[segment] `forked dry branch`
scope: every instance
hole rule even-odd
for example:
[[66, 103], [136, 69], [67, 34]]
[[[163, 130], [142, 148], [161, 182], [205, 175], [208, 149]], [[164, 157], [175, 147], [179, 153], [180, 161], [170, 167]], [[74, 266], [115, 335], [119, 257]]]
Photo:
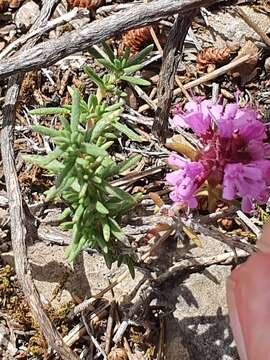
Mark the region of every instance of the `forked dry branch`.
[[75, 30], [69, 33], [64, 34], [57, 39], [48, 40], [18, 54], [9, 59], [0, 62], [0, 78], [5, 78], [16, 73], [49, 66], [62, 59], [67, 56], [86, 49], [102, 41], [115, 36], [130, 29], [154, 23], [160, 20], [176, 13], [185, 12], [207, 6], [214, 3], [218, 3], [218, 1], [212, 0], [158, 0], [150, 3], [137, 5], [133, 8], [123, 11], [119, 17], [119, 13], [100, 20], [95, 21], [86, 26], [82, 29]]
[[160, 73], [160, 78], [158, 88], [158, 105], [153, 126], [153, 133], [161, 140], [165, 142], [168, 132], [168, 121], [173, 93], [174, 82], [178, 64], [182, 54], [182, 50], [185, 38], [193, 18], [197, 11], [198, 10], [193, 10], [183, 15], [179, 14], [169, 34], [166, 46], [164, 50], [162, 66]]

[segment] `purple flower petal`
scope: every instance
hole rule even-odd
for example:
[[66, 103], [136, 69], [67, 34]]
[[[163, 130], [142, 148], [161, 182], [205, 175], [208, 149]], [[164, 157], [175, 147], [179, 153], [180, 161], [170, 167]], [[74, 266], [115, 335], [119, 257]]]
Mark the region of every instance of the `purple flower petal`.
[[260, 160], [244, 164], [240, 163], [232, 164], [227, 164], [224, 169], [223, 190], [223, 195], [224, 199], [232, 200], [238, 193], [242, 198], [242, 209], [247, 212], [251, 211], [252, 207], [252, 199], [257, 200], [261, 200], [264, 194], [268, 192], [267, 185], [265, 181], [265, 176], [270, 174], [270, 161], [266, 160]]
[[243, 212], [250, 213], [253, 209], [253, 204], [251, 200], [248, 196], [244, 197], [243, 196], [241, 204], [241, 208]]
[[166, 181], [171, 185], [172, 185], [176, 186], [178, 183], [182, 181], [183, 175], [183, 171], [181, 170], [176, 170], [178, 171], [174, 171], [166, 175]]
[[174, 189], [170, 196], [170, 197], [174, 202], [187, 204], [191, 208], [196, 207], [198, 203], [195, 197], [195, 194], [197, 190], [199, 185], [204, 181], [204, 168], [202, 164], [198, 162], [189, 162], [185, 161], [177, 155], [171, 155], [168, 162], [173, 165], [179, 165], [181, 168], [181, 170], [177, 170], [173, 172], [166, 175], [166, 179], [169, 184], [174, 185]]
[[187, 123], [185, 122], [185, 118], [179, 114], [177, 114], [173, 117], [174, 118], [169, 120], [171, 125], [178, 127], [188, 128], [189, 127]]
[[202, 113], [198, 112], [193, 112], [186, 115], [184, 116], [186, 124], [188, 124], [197, 135], [201, 135], [206, 133], [210, 127], [211, 121], [210, 117], [207, 117], [205, 118]]
[[182, 157], [177, 154], [174, 153], [170, 155], [167, 161], [168, 161], [168, 164], [172, 166], [176, 166], [180, 168], [185, 167], [187, 162]]

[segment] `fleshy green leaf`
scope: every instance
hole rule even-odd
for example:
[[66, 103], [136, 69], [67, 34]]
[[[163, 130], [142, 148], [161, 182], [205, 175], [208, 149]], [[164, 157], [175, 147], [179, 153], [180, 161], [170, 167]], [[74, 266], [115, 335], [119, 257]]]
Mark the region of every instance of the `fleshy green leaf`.
[[61, 161], [56, 160], [52, 160], [52, 162], [51, 160], [47, 166], [46, 164], [46, 169], [52, 173], [57, 174], [61, 173], [62, 170], [63, 172], [64, 167], [63, 163], [59, 162]]
[[108, 242], [110, 239], [110, 234], [111, 232], [110, 227], [107, 221], [107, 219], [103, 218], [99, 219], [101, 220], [103, 235], [105, 241]]
[[104, 240], [103, 235], [102, 237], [99, 233], [95, 232], [93, 235], [94, 240], [96, 241], [98, 245], [105, 254], [108, 254], [109, 250], [108, 247], [108, 243]]
[[94, 72], [89, 66], [86, 66], [84, 69], [85, 72], [97, 86], [103, 89], [104, 88], [104, 84], [101, 78], [96, 74]]
[[63, 152], [62, 151], [62, 150], [58, 148], [53, 151], [49, 153], [45, 156], [39, 155], [34, 155], [22, 154], [22, 159], [27, 162], [34, 164], [43, 168], [47, 168], [47, 165], [51, 164], [49, 163], [61, 156]]
[[124, 71], [125, 74], [130, 74], [136, 72], [141, 69], [142, 66], [139, 64], [135, 65], [133, 65], [125, 68]]
[[30, 128], [32, 128], [32, 131], [37, 132], [43, 135], [53, 137], [61, 137], [63, 135], [63, 131], [57, 130], [40, 125], [34, 125]]
[[70, 112], [70, 110], [66, 108], [54, 107], [50, 107], [46, 108], [40, 108], [34, 109], [29, 112], [32, 115], [50, 115], [65, 114], [69, 114]]
[[103, 59], [97, 59], [97, 61], [108, 69], [112, 71], [113, 72], [117, 71], [118, 69], [116, 67], [110, 60], [102, 58]]
[[72, 210], [68, 207], [69, 208], [64, 209], [61, 214], [60, 214], [58, 218], [60, 219], [58, 220], [62, 220], [61, 221], [65, 219], [72, 214]]
[[128, 60], [130, 55], [130, 48], [125, 48], [124, 54], [123, 57], [125, 60]]
[[118, 165], [119, 174], [120, 174], [133, 167], [137, 165], [141, 159], [143, 157], [140, 155], [134, 155], [136, 156], [131, 156], [130, 158], [125, 161], [124, 161], [119, 164]]
[[129, 76], [123, 75], [119, 77], [121, 78], [120, 79], [128, 82], [134, 84], [143, 86], [147, 86], [151, 84], [150, 82], [142, 78]]
[[126, 261], [126, 263], [128, 267], [130, 274], [133, 279], [135, 278], [135, 272], [133, 260], [132, 260], [129, 256]]
[[143, 59], [153, 50], [154, 46], [153, 43], [142, 50], [134, 56], [129, 59], [127, 63], [127, 66], [131, 66], [136, 64], [140, 64]]
[[92, 131], [90, 141], [91, 142], [95, 141], [102, 133], [106, 128], [108, 124], [108, 119], [106, 118], [102, 118], [104, 119], [99, 120], [95, 125]]
[[121, 228], [117, 222], [112, 218], [108, 218], [109, 223], [110, 227], [110, 229], [112, 233], [115, 237], [117, 239], [120, 241], [122, 241], [123, 240], [125, 236]]
[[70, 131], [70, 123], [64, 116], [60, 116], [60, 120], [62, 125], [65, 130]]
[[81, 217], [82, 216], [85, 209], [83, 205], [81, 205], [83, 204], [79, 205], [75, 212], [73, 219], [74, 222], [78, 222]]
[[96, 204], [96, 210], [100, 213], [105, 215], [109, 214], [109, 212], [107, 208], [99, 201], [97, 201]]
[[98, 50], [93, 47], [92, 47], [88, 49], [88, 51], [92, 57], [93, 56], [96, 60], [97, 59], [103, 58], [103, 56]]
[[78, 130], [78, 128], [80, 117], [80, 95], [78, 91], [76, 90], [74, 90], [72, 96], [72, 105], [71, 116], [71, 120], [70, 127], [72, 132]]
[[91, 144], [83, 143], [80, 145], [80, 149], [84, 152], [90, 155], [97, 157], [102, 156], [102, 157], [108, 155], [108, 154], [105, 150], [98, 146], [94, 144]]
[[112, 49], [105, 41], [101, 43], [103, 44], [102, 45], [105, 52], [111, 61], [114, 61], [115, 57]]
[[135, 133], [135, 132], [125, 125], [118, 122], [116, 122], [112, 124], [114, 128], [115, 128], [119, 131], [124, 134], [129, 138], [134, 141], [140, 142], [143, 141], [143, 138]]

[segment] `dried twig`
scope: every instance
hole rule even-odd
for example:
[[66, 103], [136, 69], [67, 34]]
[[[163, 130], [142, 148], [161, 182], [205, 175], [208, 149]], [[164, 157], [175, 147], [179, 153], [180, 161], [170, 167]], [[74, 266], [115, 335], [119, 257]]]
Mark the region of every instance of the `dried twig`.
[[241, 210], [239, 210], [236, 212], [238, 217], [242, 220], [242, 222], [250, 228], [256, 236], [258, 239], [261, 235], [261, 230], [251, 221], [249, 217], [244, 214]]
[[160, 320], [160, 327], [159, 338], [158, 349], [157, 360], [163, 360], [164, 358], [164, 354], [165, 336], [165, 324], [164, 317], [161, 317]]
[[167, 42], [164, 50], [162, 67], [160, 73], [160, 78], [158, 88], [158, 105], [152, 130], [154, 134], [164, 143], [168, 135], [168, 119], [170, 112], [171, 103], [176, 72], [179, 61], [182, 54], [182, 50], [185, 38], [193, 17], [196, 13], [196, 9], [183, 15], [179, 14], [169, 34]]
[[107, 323], [106, 333], [105, 338], [105, 353], [108, 355], [110, 351], [111, 345], [112, 336], [113, 330], [114, 320], [114, 316], [116, 304], [115, 301], [112, 301], [111, 304], [109, 315]]
[[[189, 269], [199, 269], [205, 267], [211, 266], [217, 264], [228, 264], [233, 261], [235, 254], [234, 250], [226, 253], [207, 257], [192, 258], [188, 259], [188, 264], [185, 260], [185, 262], [176, 263], [165, 272], [156, 279], [155, 282], [156, 285], [160, 285], [181, 271], [186, 271]], [[247, 257], [249, 254], [244, 250], [237, 250], [237, 257]]]
[[75, 18], [79, 16], [85, 11], [81, 9], [76, 8], [71, 11], [67, 13], [62, 16], [52, 20], [46, 23], [46, 25], [28, 33], [20, 37], [16, 40], [8, 45], [0, 54], [0, 59], [2, 59], [6, 57], [12, 51], [16, 50], [24, 44], [29, 40], [34, 38], [35, 37], [39, 37], [47, 32], [64, 23], [66, 23]]
[[139, 172], [141, 173], [135, 172], [131, 173], [123, 177], [123, 178], [111, 181], [110, 184], [114, 186], [120, 186], [133, 183], [139, 179], [144, 178], [148, 176], [156, 174], [163, 171], [165, 167], [163, 165], [161, 166], [153, 167], [153, 168], [143, 171]]
[[[199, 78], [192, 81], [182, 86], [186, 89], [189, 89], [215, 79], [218, 77], [223, 75], [227, 73], [232, 69], [233, 69], [246, 62], [251, 58], [251, 55], [246, 55], [236, 60], [231, 61], [229, 64], [224, 65], [224, 66], [219, 68], [208, 74], [204, 75]], [[142, 112], [150, 108], [149, 107], [146, 103], [137, 110], [140, 112]], [[178, 88], [173, 91], [173, 95], [176, 96], [180, 94], [182, 90]], [[157, 103], [159, 99], [155, 99], [154, 98], [153, 103]]]
[[182, 219], [183, 223], [189, 228], [197, 233], [200, 233], [215, 239], [221, 242], [226, 244], [233, 249], [238, 248], [243, 250], [250, 254], [251, 254], [257, 251], [256, 247], [253, 245], [246, 243], [242, 242], [240, 237], [236, 236], [228, 236], [219, 231], [218, 229], [211, 225], [207, 225], [207, 226], [202, 225], [194, 219], [192, 221], [191, 219], [185, 220]]
[[113, 14], [113, 13], [125, 10], [129, 8], [134, 8], [134, 6], [139, 4], [143, 2], [140, 1], [135, 1], [137, 2], [119, 4], [117, 3], [110, 5], [106, 5], [101, 7], [96, 10], [96, 15], [104, 17]]
[[90, 327], [87, 321], [87, 319], [84, 312], [82, 312], [81, 316], [86, 330], [91, 340], [97, 349], [102, 355], [105, 360], [107, 359], [107, 357], [106, 353], [105, 353], [96, 339], [93, 335], [91, 331]]
[[121, 32], [137, 27], [156, 22], [168, 16], [181, 11], [186, 11], [208, 5], [217, 2], [213, 0], [157, 0], [147, 4], [141, 4], [121, 12], [121, 16], [116, 14], [100, 20], [95, 21], [87, 25], [82, 29], [75, 30], [69, 33], [64, 34], [57, 39], [53, 39], [41, 44], [35, 46], [30, 49], [12, 57], [12, 59], [5, 60], [0, 62], [0, 78], [4, 78], [10, 75], [23, 71], [27, 71], [38, 68], [47, 67], [62, 59], [67, 56], [86, 49], [95, 44], [112, 37]]
[[130, 348], [129, 344], [125, 336], [124, 338], [124, 347], [125, 349], [129, 360], [136, 360], [133, 355]]
[[[77, 341], [86, 333], [86, 329], [83, 323], [79, 323], [63, 338], [64, 342], [69, 346], [71, 346]], [[108, 303], [104, 305], [101, 305], [98, 309], [94, 309], [90, 316], [88, 316], [90, 322], [91, 320], [91, 325], [94, 327], [98, 322], [106, 317], [107, 317], [108, 313], [107, 308], [108, 308], [110, 304]]]
[[213, 223], [219, 219], [223, 217], [232, 216], [236, 213], [237, 209], [236, 207], [230, 207], [227, 209], [218, 211], [211, 213], [210, 214], [201, 216], [195, 219], [201, 224], [208, 224]]

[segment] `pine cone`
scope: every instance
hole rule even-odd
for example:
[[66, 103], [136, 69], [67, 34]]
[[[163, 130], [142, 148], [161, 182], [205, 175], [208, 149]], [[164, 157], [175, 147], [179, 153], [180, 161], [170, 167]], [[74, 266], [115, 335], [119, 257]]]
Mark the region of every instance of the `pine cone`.
[[131, 54], [135, 54], [139, 51], [143, 44], [150, 42], [152, 39], [149, 25], [144, 27], [138, 28], [137, 29], [133, 29], [124, 34], [121, 39], [118, 51], [120, 55], [124, 52], [125, 48], [130, 48], [131, 52]]
[[6, 11], [8, 9], [9, 5], [9, 1], [7, 0], [0, 0], [0, 12]]
[[86, 8], [90, 10], [91, 9], [96, 9], [101, 6], [104, 2], [104, 0], [68, 0], [69, 5], [72, 7], [77, 7]]
[[0, 0], [0, 12], [6, 11], [8, 8], [15, 9], [19, 8], [20, 4], [21, 6], [22, 0]]
[[15, 9], [19, 8], [22, 2], [22, 0], [9, 0], [9, 7], [13, 9]]
[[205, 71], [209, 72], [214, 70], [215, 66], [215, 64], [220, 63], [228, 59], [229, 56], [231, 52], [232, 51], [228, 48], [224, 48], [220, 49], [216, 48], [205, 48], [198, 53], [197, 60], [197, 69], [200, 71]]
[[268, 12], [270, 12], [270, 0], [262, 0], [262, 5], [264, 9]]
[[108, 356], [108, 360], [125, 360], [129, 359], [127, 357], [126, 351], [122, 348], [115, 348], [113, 349], [112, 349]]

